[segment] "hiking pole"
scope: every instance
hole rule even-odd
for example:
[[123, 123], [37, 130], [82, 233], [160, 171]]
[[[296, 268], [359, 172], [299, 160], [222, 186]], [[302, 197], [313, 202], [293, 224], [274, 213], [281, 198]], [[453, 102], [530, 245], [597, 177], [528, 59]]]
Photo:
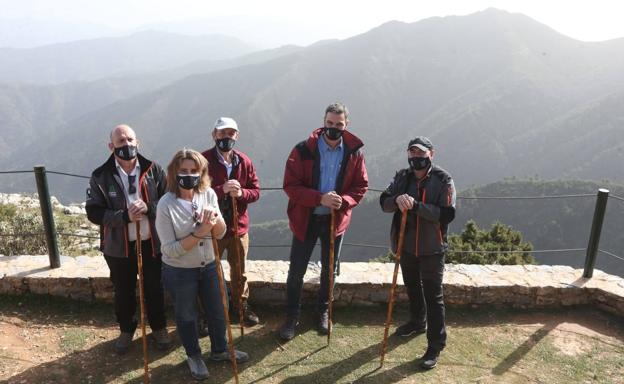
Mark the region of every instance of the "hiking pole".
[[238, 371], [232, 335], [229, 314], [227, 306], [227, 298], [221, 262], [217, 241], [214, 230], [214, 228], [211, 232], [212, 244], [214, 253], [218, 279], [221, 296], [227, 331], [229, 352], [236, 383], [239, 383]]
[[[237, 274], [238, 288], [237, 287], [238, 294], [238, 298], [239, 318], [241, 338], [244, 336], [244, 318], [243, 320], [244, 310], [242, 304], [242, 298], [244, 286], [242, 272], [242, 264], [245, 260], [241, 260], [239, 245], [238, 226], [238, 222], [237, 201], [236, 197], [231, 195], [233, 215], [232, 216], [232, 224], [234, 235], [235, 254], [235, 259], [237, 263], [237, 271], [234, 272]], [[232, 267], [230, 263], [230, 268]]]
[[140, 311], [140, 318], [142, 339], [143, 351], [144, 368], [143, 383], [146, 384], [150, 383], [149, 374], [147, 344], [145, 319], [144, 296], [143, 266], [141, 240], [140, 221], [135, 221], [136, 235], [136, 241], [135, 241], [137, 261], [139, 281]]
[[381, 353], [380, 367], [383, 366], [385, 354], [386, 353], [388, 336], [390, 323], [392, 318], [392, 314], [394, 302], [394, 296], [396, 287], [401, 255], [403, 246], [407, 216], [407, 209], [402, 214], [400, 226], [399, 237], [397, 247], [393, 277], [392, 285], [390, 290], [388, 303], [388, 307]]
[[332, 321], [332, 307], [333, 299], [334, 277], [334, 256], [335, 234], [335, 212], [332, 208], [330, 218], [329, 248], [329, 282], [328, 305], [328, 325], [327, 344], [330, 344], [331, 335], [333, 326]]

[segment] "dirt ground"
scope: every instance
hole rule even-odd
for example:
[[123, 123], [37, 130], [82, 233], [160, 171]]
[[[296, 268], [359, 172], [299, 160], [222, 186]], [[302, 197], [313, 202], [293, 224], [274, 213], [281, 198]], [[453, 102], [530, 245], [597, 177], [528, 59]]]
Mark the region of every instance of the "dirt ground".
[[[112, 316], [112, 306], [61, 301], [5, 299], [0, 299], [0, 383], [59, 383], [140, 382], [141, 366], [141, 345], [136, 332], [133, 349], [125, 359], [137, 360], [125, 365], [120, 363], [121, 358], [114, 353], [113, 344], [118, 332]], [[596, 382], [617, 383], [624, 382], [624, 378], [616, 376], [624, 371], [624, 322], [620, 319], [589, 308], [572, 310], [539, 312], [533, 311], [489, 311], [470, 320], [464, 313], [450, 313], [447, 324], [451, 335], [457, 344], [449, 354], [448, 360], [458, 360], [467, 355], [481, 353], [488, 356], [465, 357], [470, 364], [495, 367], [490, 372], [504, 374], [499, 382], [508, 382], [505, 378], [518, 377], [510, 382], [546, 382], [530, 370], [542, 360], [548, 360], [548, 354], [561, 355], [565, 360], [555, 359], [553, 364], [569, 364], [566, 370], [583, 370], [589, 355], [617, 362], [617, 353], [621, 358], [621, 363], [609, 364], [611, 371], [603, 376], [597, 374], [587, 376], [578, 382]], [[169, 328], [176, 345], [171, 351], [163, 353], [149, 345], [150, 360], [164, 372], [161, 382], [171, 382], [167, 372], [176, 372], [174, 382], [191, 382], [186, 374], [183, 350], [180, 346], [170, 314]], [[251, 338], [263, 343], [275, 344], [266, 351], [264, 369], [282, 372], [283, 368], [276, 368], [278, 363], [266, 360], [277, 353], [286, 354], [283, 347], [273, 340], [273, 334], [279, 325], [280, 317], [273, 314], [271, 310], [261, 311], [262, 318], [267, 319], [264, 325], [248, 330]], [[537, 363], [524, 366], [520, 364], [545, 337], [556, 351], [545, 350], [544, 356], [535, 356]], [[470, 338], [483, 338], [492, 345], [491, 351], [459, 351], [472, 345]], [[373, 327], [383, 329], [381, 324], [360, 323], [353, 325], [337, 325], [345, 330], [367, 332]], [[409, 379], [409, 375], [405, 374], [395, 380], [383, 375], [384, 382], [422, 382]], [[473, 377], [466, 382], [496, 382], [490, 374], [480, 377]], [[282, 378], [273, 374], [252, 382], [282, 382]], [[339, 345], [353, 336], [342, 336], [337, 332], [335, 343]], [[375, 358], [377, 347], [373, 345], [370, 349], [371, 360]], [[346, 375], [339, 382], [359, 382]], [[231, 382], [231, 377], [223, 376], [217, 382]], [[378, 322], [384, 314], [379, 314], [371, 322]], [[312, 382], [328, 382], [319, 377]], [[364, 356], [362, 361], [369, 365], [368, 357]], [[223, 364], [222, 371], [227, 371], [229, 367]], [[508, 342], [513, 352], [509, 353]], [[491, 357], [492, 361], [483, 360]]]

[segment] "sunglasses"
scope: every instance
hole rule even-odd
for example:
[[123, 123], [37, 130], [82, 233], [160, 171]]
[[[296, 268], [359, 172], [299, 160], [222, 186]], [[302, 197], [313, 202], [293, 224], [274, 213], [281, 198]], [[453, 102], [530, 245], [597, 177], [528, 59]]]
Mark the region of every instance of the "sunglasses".
[[199, 215], [198, 209], [198, 205], [194, 202], [193, 201], [191, 205], [192, 209], [193, 213], [192, 212], [192, 217], [194, 221], [194, 225], [197, 226], [201, 225], [201, 221]]

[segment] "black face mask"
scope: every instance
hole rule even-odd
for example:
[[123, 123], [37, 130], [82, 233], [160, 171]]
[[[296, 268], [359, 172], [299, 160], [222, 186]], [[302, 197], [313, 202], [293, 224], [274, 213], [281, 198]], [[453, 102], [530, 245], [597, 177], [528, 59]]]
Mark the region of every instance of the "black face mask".
[[408, 161], [411, 169], [416, 170], [421, 170], [425, 169], [430, 166], [431, 162], [430, 158], [428, 157], [421, 157], [416, 156], [408, 158]]
[[200, 175], [196, 174], [194, 175], [177, 175], [176, 178], [179, 187], [189, 190], [195, 188], [199, 183], [200, 179]]
[[134, 159], [137, 155], [137, 147], [133, 145], [129, 145], [127, 144], [125, 145], [120, 147], [116, 147], [114, 150], [115, 155], [121, 159], [124, 160], [130, 160]]
[[231, 138], [223, 138], [221, 139], [216, 139], [216, 144], [219, 150], [225, 152], [231, 151], [237, 141]]
[[327, 138], [331, 140], [337, 140], [342, 137], [344, 131], [337, 128], [331, 127], [324, 127], [324, 133]]

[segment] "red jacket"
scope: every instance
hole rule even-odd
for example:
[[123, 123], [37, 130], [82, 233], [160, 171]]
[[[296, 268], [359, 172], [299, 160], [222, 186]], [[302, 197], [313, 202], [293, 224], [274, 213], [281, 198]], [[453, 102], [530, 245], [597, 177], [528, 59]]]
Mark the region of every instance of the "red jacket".
[[[287, 211], [291, 230], [297, 239], [304, 241], [310, 216], [314, 208], [320, 205], [322, 193], [317, 190], [320, 177], [320, 156], [318, 150], [318, 141], [323, 128], [315, 129], [307, 140], [301, 142], [294, 147], [287, 160], [284, 175], [283, 188], [289, 199]], [[336, 191], [343, 199], [342, 207], [336, 211], [335, 231], [337, 236], [342, 234], [347, 230], [351, 216], [351, 209], [359, 203], [368, 189], [368, 179], [363, 154], [360, 149], [363, 145], [362, 141], [348, 131], [343, 132], [344, 158], [336, 182]]]
[[[238, 225], [238, 236], [246, 234], [249, 228], [249, 218], [247, 210], [247, 205], [258, 200], [260, 196], [260, 187], [258, 178], [253, 164], [247, 155], [237, 150], [233, 150], [232, 161], [233, 167], [229, 179], [234, 179], [238, 180], [242, 188], [242, 196], [237, 199]], [[230, 195], [223, 192], [223, 185], [228, 179], [226, 167], [219, 160], [216, 146], [202, 153], [209, 163], [208, 168], [212, 186], [217, 195], [220, 209], [225, 219], [228, 228], [225, 237], [229, 237], [233, 235], [232, 219], [232, 205]]]

